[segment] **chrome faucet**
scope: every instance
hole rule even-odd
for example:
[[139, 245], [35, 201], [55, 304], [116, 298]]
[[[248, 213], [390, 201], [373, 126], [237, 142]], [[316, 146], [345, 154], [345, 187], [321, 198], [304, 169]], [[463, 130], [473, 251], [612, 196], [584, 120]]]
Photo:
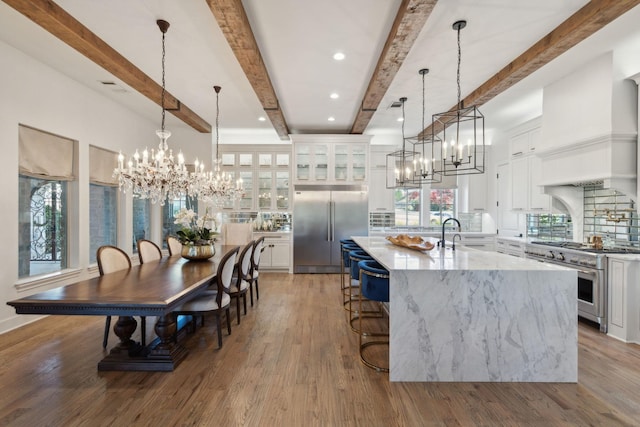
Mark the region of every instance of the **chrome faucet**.
[[456, 222], [458, 226], [458, 231], [462, 232], [461, 227], [461, 225], [458, 219], [454, 218], [455, 217], [451, 217], [446, 219], [446, 220], [442, 222], [442, 232], [441, 239], [438, 243], [439, 246], [440, 244], [442, 248], [445, 248], [445, 226], [447, 222], [451, 221], [451, 220]]

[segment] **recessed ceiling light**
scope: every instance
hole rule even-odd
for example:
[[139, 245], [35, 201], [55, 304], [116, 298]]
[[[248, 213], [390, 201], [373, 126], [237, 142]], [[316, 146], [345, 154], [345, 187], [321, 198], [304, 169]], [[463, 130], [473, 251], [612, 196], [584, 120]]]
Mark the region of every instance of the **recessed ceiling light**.
[[335, 99], [339, 98], [339, 94], [337, 93], [331, 93], [330, 96], [331, 99]]
[[263, 122], [266, 121], [266, 118], [262, 116], [258, 118], [258, 120]]
[[399, 122], [401, 122], [405, 120], [401, 117], [400, 117], [396, 120]]
[[328, 118], [328, 121], [332, 122], [335, 121], [335, 118], [332, 116]]
[[334, 54], [333, 57], [335, 60], [340, 61], [344, 59], [345, 59], [345, 54], [341, 52], [338, 52]]

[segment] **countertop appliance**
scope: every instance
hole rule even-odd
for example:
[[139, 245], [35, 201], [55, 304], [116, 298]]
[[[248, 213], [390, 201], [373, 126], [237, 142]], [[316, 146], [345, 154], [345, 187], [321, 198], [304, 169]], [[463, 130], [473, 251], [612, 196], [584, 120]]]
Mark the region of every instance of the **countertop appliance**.
[[525, 246], [525, 257], [572, 268], [578, 271], [577, 295], [578, 299], [578, 315], [599, 324], [602, 332], [607, 332], [607, 254], [620, 253], [640, 253], [637, 248], [623, 248], [597, 249], [576, 242], [548, 241], [533, 241]]
[[341, 257], [340, 240], [356, 235], [364, 236], [368, 235], [368, 190], [366, 186], [339, 185], [330, 186], [318, 185], [295, 185], [294, 190], [293, 219], [293, 232], [294, 240], [293, 253], [294, 273], [340, 273]]

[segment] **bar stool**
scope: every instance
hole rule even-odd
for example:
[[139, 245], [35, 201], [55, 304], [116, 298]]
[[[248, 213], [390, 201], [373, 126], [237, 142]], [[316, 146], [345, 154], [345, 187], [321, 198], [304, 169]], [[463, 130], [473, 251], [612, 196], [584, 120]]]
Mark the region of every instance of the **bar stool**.
[[[356, 310], [353, 303], [360, 300], [360, 272], [359, 261], [373, 261], [373, 258], [366, 252], [360, 249], [349, 251], [350, 275], [349, 296], [348, 307], [349, 323], [352, 330], [357, 333], [361, 333], [361, 330], [353, 325], [355, 321], [362, 317], [382, 317], [382, 310], [363, 310], [361, 304], [358, 310]], [[358, 296], [351, 293], [354, 288], [358, 289]]]
[[[360, 275], [359, 309], [361, 312], [363, 298], [380, 303], [389, 302], [389, 273], [384, 267], [374, 260], [359, 261]], [[365, 356], [365, 349], [372, 346], [384, 345], [389, 346], [389, 334], [380, 332], [364, 332], [362, 326], [362, 316], [359, 319], [359, 353], [361, 362], [367, 366], [374, 369], [379, 372], [389, 372], [389, 368], [374, 363]], [[371, 340], [370, 337], [387, 337], [386, 339], [380, 340]], [[369, 340], [363, 343], [363, 339]]]
[[[358, 245], [350, 239], [341, 240], [341, 253], [342, 257], [341, 264], [341, 283], [342, 303], [345, 310], [349, 309], [348, 305], [350, 299], [358, 296], [352, 295], [352, 291], [350, 281], [348, 287], [345, 275], [350, 275], [350, 264], [349, 253], [350, 251], [360, 249]], [[349, 243], [349, 241], [353, 242], [354, 243]]]

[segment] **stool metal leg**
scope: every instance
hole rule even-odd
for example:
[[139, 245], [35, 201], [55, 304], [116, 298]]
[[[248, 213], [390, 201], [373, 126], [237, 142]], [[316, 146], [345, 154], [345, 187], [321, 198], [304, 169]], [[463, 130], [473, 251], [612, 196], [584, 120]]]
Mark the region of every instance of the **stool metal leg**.
[[[389, 346], [389, 342], [388, 338], [389, 334], [387, 333], [364, 332], [362, 326], [362, 317], [359, 317], [359, 354], [361, 362], [366, 366], [374, 369], [379, 372], [389, 372], [389, 368], [383, 366], [377, 365], [369, 360], [365, 355], [365, 350], [369, 347], [383, 345]], [[362, 312], [362, 303], [363, 299], [362, 294], [362, 274], [368, 274], [377, 277], [386, 277], [384, 276], [378, 275], [364, 271], [361, 268], [360, 273], [359, 311]], [[363, 338], [369, 338], [372, 337], [387, 337], [387, 340], [374, 340], [363, 342]], [[380, 311], [383, 312], [382, 307], [380, 307]]]

